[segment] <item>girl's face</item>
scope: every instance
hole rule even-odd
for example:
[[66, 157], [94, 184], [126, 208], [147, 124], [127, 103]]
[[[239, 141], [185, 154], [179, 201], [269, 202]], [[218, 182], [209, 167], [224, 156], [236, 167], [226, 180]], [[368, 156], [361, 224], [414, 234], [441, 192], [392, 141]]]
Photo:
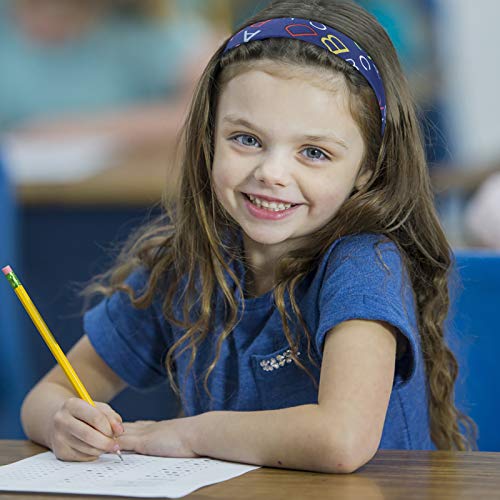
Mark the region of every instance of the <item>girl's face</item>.
[[335, 78], [330, 75], [327, 83], [318, 71], [298, 69], [295, 77], [290, 70], [277, 70], [275, 64], [241, 73], [231, 79], [223, 89], [217, 107], [214, 160], [212, 173], [215, 190], [219, 201], [242, 228], [246, 251], [252, 249], [275, 255], [300, 246], [301, 241], [333, 218], [354, 187], [364, 181], [358, 176], [364, 151], [364, 145], [361, 133], [349, 110], [347, 88], [342, 76]]

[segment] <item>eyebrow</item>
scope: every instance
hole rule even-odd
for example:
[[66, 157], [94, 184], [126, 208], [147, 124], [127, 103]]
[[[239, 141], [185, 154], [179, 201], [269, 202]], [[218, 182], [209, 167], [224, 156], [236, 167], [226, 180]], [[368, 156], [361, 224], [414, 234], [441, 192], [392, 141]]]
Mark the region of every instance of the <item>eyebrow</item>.
[[[336, 144], [347, 150], [348, 148], [347, 144], [341, 139], [337, 137], [334, 133], [330, 133], [330, 135], [305, 135], [300, 137], [305, 139], [306, 141], [317, 142], [328, 142]], [[242, 118], [232, 115], [228, 115], [223, 118], [223, 123], [229, 123], [233, 125], [241, 125], [248, 128], [255, 130], [260, 133], [258, 128], [250, 122]]]

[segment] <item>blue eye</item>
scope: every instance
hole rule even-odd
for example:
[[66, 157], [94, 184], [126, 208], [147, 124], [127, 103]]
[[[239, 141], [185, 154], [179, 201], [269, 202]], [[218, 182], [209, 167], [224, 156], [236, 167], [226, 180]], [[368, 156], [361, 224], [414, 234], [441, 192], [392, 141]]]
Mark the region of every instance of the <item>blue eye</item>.
[[[257, 145], [261, 146], [260, 145], [256, 139], [253, 136], [245, 134], [240, 134], [238, 135], [233, 137], [232, 140], [234, 140], [240, 144], [244, 146], [253, 147]], [[238, 140], [241, 138], [245, 138], [244, 139], [243, 141]]]
[[312, 147], [308, 147], [310, 148], [305, 148], [304, 151], [311, 151], [317, 153], [313, 156], [306, 156], [308, 160], [309, 159], [315, 161], [320, 161], [329, 160], [329, 157], [324, 153], [320, 149]]
[[[234, 141], [243, 146], [252, 148], [256, 147], [260, 148], [261, 146], [257, 139], [251, 135], [245, 134], [239, 134], [232, 137], [230, 140]], [[313, 155], [306, 155], [306, 159], [310, 160], [314, 162], [326, 161], [331, 159], [322, 151], [318, 148], [312, 147], [307, 147], [303, 151], [313, 152]]]

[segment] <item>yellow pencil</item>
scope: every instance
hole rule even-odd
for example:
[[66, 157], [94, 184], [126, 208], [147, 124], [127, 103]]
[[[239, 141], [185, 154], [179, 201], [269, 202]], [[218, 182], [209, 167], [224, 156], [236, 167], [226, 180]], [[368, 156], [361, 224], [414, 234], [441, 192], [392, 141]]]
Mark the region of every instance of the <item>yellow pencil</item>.
[[[78, 395], [90, 405], [95, 406], [94, 402], [80, 379], [39, 313], [36, 307], [10, 266], [5, 266], [2, 270], [31, 319], [60, 366], [73, 386]], [[117, 453], [122, 461], [124, 460], [119, 449]]]

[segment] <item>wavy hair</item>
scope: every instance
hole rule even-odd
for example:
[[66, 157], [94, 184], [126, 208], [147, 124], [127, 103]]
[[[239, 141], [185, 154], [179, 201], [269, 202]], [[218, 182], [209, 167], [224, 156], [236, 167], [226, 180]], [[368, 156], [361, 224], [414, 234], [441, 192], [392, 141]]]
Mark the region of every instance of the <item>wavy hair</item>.
[[[429, 388], [429, 409], [432, 440], [438, 449], [474, 449], [476, 428], [474, 422], [454, 406], [454, 386], [458, 373], [458, 364], [444, 337], [444, 324], [449, 308], [448, 278], [452, 261], [452, 253], [436, 214], [416, 109], [394, 48], [387, 34], [374, 17], [350, 0], [277, 0], [250, 19], [242, 27], [271, 18], [298, 17], [329, 25], [344, 33], [366, 49], [376, 64], [383, 78], [387, 100], [387, 127], [381, 138], [380, 113], [374, 93], [363, 77], [347, 63], [312, 44], [290, 39], [271, 39], [248, 42], [223, 55], [225, 43], [213, 55], [199, 81], [181, 134], [179, 163], [180, 177], [176, 196], [163, 200], [163, 214], [131, 236], [111, 268], [86, 289], [87, 294], [97, 292], [108, 296], [119, 290], [127, 292], [135, 308], [147, 308], [157, 294], [162, 298], [163, 312], [168, 321], [185, 329], [185, 333], [168, 351], [166, 362], [170, 383], [176, 388], [173, 373], [175, 357], [189, 349], [191, 367], [200, 344], [211, 332], [216, 291], [220, 290], [225, 312], [225, 326], [217, 342], [216, 354], [205, 375], [205, 384], [218, 359], [222, 344], [238, 321], [238, 305], [233, 294], [232, 281], [243, 296], [241, 284], [230, 266], [232, 259], [241, 258], [229, 235], [235, 235], [238, 227], [216, 198], [211, 177], [217, 99], [226, 83], [240, 71], [267, 60], [294, 66], [325, 70], [344, 77], [350, 94], [350, 109], [361, 130], [365, 145], [364, 168], [372, 172], [369, 181], [359, 189], [354, 190], [333, 218], [323, 227], [309, 236], [307, 246], [282, 255], [275, 270], [273, 293], [292, 352], [296, 353], [300, 337], [288, 327], [291, 319], [285, 308], [285, 294], [289, 294], [291, 305], [309, 345], [311, 340], [294, 295], [297, 284], [306, 276], [336, 239], [342, 236], [366, 232], [376, 233], [391, 239], [401, 251], [413, 288], [422, 348]], [[138, 297], [125, 282], [126, 277], [139, 266], [148, 269], [147, 289]], [[183, 285], [182, 318], [175, 318], [173, 305], [175, 293]], [[294, 354], [294, 362], [304, 368]]]

